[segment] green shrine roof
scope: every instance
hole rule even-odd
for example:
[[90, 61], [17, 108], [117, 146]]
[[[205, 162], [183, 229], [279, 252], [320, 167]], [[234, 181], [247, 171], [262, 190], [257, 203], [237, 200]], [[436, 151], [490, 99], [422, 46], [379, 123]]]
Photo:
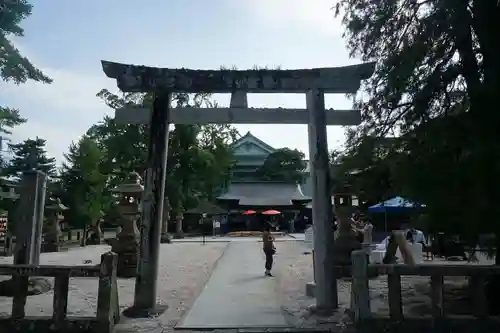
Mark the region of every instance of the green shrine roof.
[[219, 200], [238, 200], [239, 205], [246, 206], [289, 206], [293, 205], [294, 201], [305, 202], [309, 202], [313, 198], [303, 195], [300, 184], [267, 182], [245, 182], [237, 183], [235, 182], [230, 185], [227, 193], [217, 198]]

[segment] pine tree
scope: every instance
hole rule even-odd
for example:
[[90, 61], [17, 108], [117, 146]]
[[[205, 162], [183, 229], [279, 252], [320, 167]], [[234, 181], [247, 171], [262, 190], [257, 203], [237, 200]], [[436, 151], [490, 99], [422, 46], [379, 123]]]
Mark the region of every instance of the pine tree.
[[3, 171], [5, 176], [20, 177], [22, 172], [34, 169], [42, 171], [50, 177], [54, 177], [56, 173], [56, 162], [55, 158], [48, 157], [45, 148], [46, 140], [37, 137], [34, 139], [29, 139], [17, 144], [10, 144], [9, 146], [13, 153], [14, 157], [8, 162], [6, 167]]
[[[18, 50], [9, 39], [11, 36], [20, 37], [24, 36], [24, 31], [19, 24], [32, 13], [32, 5], [25, 0], [8, 1], [4, 0], [0, 0], [0, 79], [7, 82], [13, 82], [17, 84], [24, 83], [29, 80], [46, 83], [52, 83], [51, 79], [33, 65], [26, 57], [22, 56]], [[10, 134], [10, 129], [15, 126], [26, 122], [26, 119], [22, 118], [18, 110], [6, 107], [0, 104], [0, 133], [5, 133]]]
[[81, 140], [72, 144], [69, 149], [69, 153], [64, 155], [66, 160], [63, 164], [60, 176], [61, 184], [64, 192], [63, 196], [63, 200], [70, 209], [67, 215], [69, 223], [75, 226], [80, 226], [94, 224], [98, 221], [102, 213], [107, 207], [109, 203], [108, 196], [105, 190], [107, 180], [107, 176], [101, 173], [100, 167], [103, 159], [103, 153], [96, 142], [85, 135]]

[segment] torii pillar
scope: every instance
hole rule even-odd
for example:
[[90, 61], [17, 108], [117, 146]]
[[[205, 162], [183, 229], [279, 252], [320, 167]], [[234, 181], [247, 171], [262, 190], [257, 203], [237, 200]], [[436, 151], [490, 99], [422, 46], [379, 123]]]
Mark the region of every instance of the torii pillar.
[[[313, 190], [313, 213], [315, 253], [316, 293], [317, 309], [327, 312], [337, 307], [337, 286], [333, 271], [332, 249], [334, 240], [330, 195], [329, 166], [326, 125], [358, 125], [361, 120], [360, 112], [351, 110], [325, 110], [324, 93], [354, 93], [359, 89], [361, 80], [369, 78], [373, 74], [375, 63], [369, 63], [342, 67], [288, 70], [200, 70], [157, 68], [124, 64], [102, 61], [103, 70], [108, 77], [117, 80], [118, 86], [123, 92], [155, 92], [155, 100], [153, 110], [141, 107], [118, 109], [115, 113], [115, 120], [120, 123], [139, 124], [151, 124], [150, 131], [148, 174], [145, 186], [145, 199], [142, 204], [143, 212], [141, 219], [141, 242], [135, 291], [134, 306], [123, 313], [129, 316], [150, 316], [160, 313], [165, 308], [156, 304], [156, 289], [158, 270], [163, 198], [165, 187], [164, 177], [168, 143], [168, 127], [170, 123], [179, 124], [309, 124], [310, 158], [312, 162]], [[194, 93], [232, 93], [230, 108], [170, 108], [170, 95], [177, 92]], [[248, 108], [246, 93], [306, 93], [307, 109], [263, 108]]]

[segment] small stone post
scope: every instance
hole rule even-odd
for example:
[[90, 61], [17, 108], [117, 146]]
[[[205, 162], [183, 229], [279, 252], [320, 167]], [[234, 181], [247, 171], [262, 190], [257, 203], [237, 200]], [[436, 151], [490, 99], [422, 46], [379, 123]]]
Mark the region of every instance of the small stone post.
[[97, 306], [96, 316], [98, 321], [98, 333], [109, 333], [113, 332], [113, 326], [118, 322], [120, 314], [117, 286], [117, 255], [112, 252], [108, 252], [101, 255], [100, 272], [99, 276]]
[[64, 218], [63, 212], [69, 208], [61, 203], [60, 199], [56, 199], [52, 204], [46, 206], [48, 223], [47, 227], [47, 231], [44, 235], [43, 252], [58, 252], [60, 248], [62, 232], [61, 230], [60, 223]]
[[171, 241], [170, 237], [168, 233], [168, 223], [170, 216], [170, 212], [171, 208], [170, 205], [169, 200], [166, 196], [164, 199], [163, 211], [162, 222], [161, 239], [161, 243], [170, 243]]
[[145, 190], [141, 184], [141, 178], [139, 174], [135, 172], [131, 172], [123, 183], [113, 190], [120, 194], [120, 200], [118, 204], [118, 210], [123, 219], [122, 229], [112, 247], [112, 251], [118, 255], [118, 276], [128, 278], [137, 276], [137, 260], [139, 249], [140, 234], [136, 224], [141, 212], [140, 207], [140, 198]]
[[337, 237], [334, 246], [334, 256], [333, 261], [335, 266], [350, 266], [352, 262], [351, 259], [351, 255], [354, 250], [362, 249], [362, 245], [356, 236], [356, 233], [353, 229], [351, 219], [352, 207], [345, 205], [336, 207], [336, 216], [338, 223]]
[[180, 239], [184, 238], [183, 229], [183, 222], [184, 216], [182, 212], [178, 212], [178, 213], [176, 216], [176, 232], [175, 237], [176, 239]]
[[44, 212], [47, 177], [43, 172], [34, 170], [23, 172], [20, 189], [20, 200], [17, 213], [17, 224], [15, 229], [16, 241], [14, 256], [14, 262], [21, 264], [39, 264], [40, 251]]
[[355, 323], [371, 318], [369, 287], [369, 280], [367, 268], [368, 266], [368, 257], [364, 250], [357, 250], [352, 252], [352, 275], [351, 298], [351, 310], [353, 313]]
[[88, 245], [100, 245], [103, 237], [102, 229], [101, 228], [101, 224], [103, 221], [104, 212], [100, 211], [98, 220], [93, 221], [89, 227], [91, 232], [86, 243]]

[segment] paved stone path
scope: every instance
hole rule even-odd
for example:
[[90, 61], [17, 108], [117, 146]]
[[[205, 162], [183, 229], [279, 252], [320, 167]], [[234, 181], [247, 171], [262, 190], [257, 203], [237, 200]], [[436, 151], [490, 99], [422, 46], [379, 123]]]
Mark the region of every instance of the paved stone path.
[[202, 292], [193, 305], [191, 309], [177, 328], [188, 329], [218, 329], [241, 328], [257, 328], [264, 327], [269, 328], [288, 327], [287, 323], [281, 309], [276, 292], [276, 279], [264, 276], [264, 256], [262, 250], [262, 243], [254, 242], [231, 242], [220, 259], [207, 284]]

